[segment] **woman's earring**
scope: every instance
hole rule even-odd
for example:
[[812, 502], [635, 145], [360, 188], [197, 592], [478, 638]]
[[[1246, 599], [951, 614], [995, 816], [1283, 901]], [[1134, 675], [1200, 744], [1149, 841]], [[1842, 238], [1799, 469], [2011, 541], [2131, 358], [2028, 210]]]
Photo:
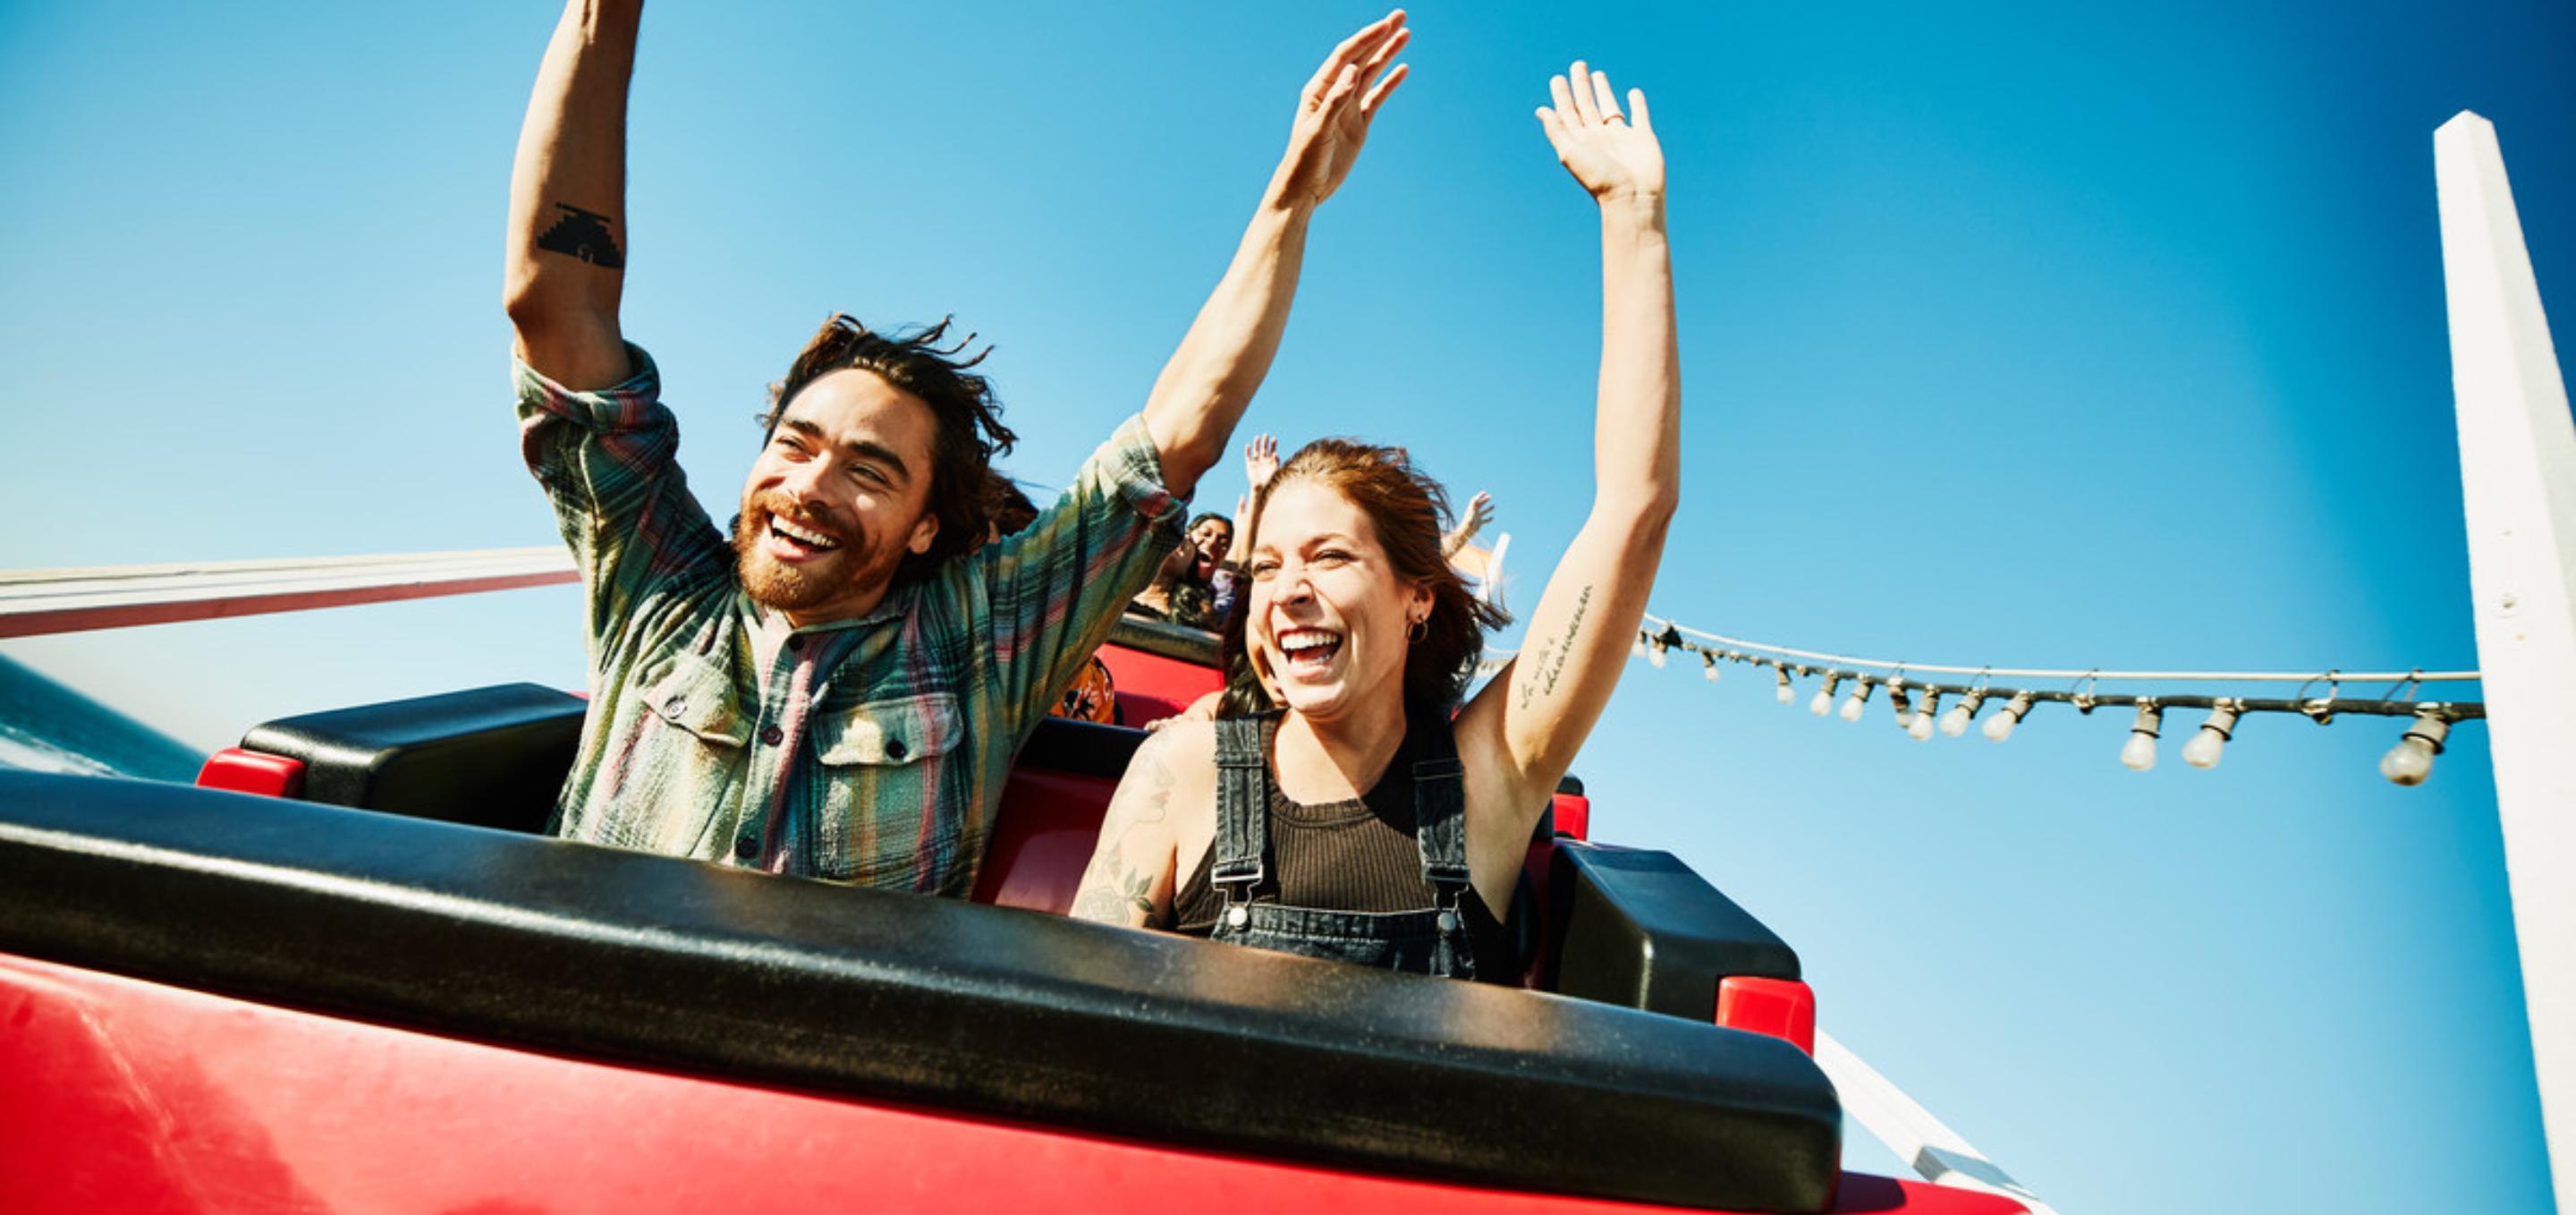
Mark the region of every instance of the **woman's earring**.
[[1427, 615], [1413, 620], [1408, 630], [1408, 637], [1411, 644], [1420, 644], [1427, 635], [1428, 620]]

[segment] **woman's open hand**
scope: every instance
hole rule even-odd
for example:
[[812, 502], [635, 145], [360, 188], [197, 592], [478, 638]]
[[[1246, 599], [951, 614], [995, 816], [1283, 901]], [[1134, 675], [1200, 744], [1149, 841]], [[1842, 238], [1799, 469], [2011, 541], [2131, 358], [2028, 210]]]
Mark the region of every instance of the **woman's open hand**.
[[1627, 112], [1623, 114], [1606, 73], [1590, 70], [1578, 59], [1567, 74], [1550, 78], [1553, 107], [1540, 107], [1535, 112], [1560, 161], [1595, 199], [1606, 204], [1617, 199], [1661, 200], [1665, 186], [1665, 165], [1642, 89], [1629, 89]]

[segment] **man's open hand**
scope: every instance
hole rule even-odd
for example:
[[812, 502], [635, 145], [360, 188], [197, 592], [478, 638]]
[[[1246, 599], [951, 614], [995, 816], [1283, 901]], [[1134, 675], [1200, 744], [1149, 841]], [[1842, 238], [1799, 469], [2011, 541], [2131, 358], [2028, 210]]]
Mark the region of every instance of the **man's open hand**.
[[1396, 10], [1350, 36], [1337, 46], [1303, 88], [1288, 147], [1273, 183], [1273, 199], [1283, 206], [1310, 207], [1321, 203], [1341, 185], [1360, 151], [1376, 113], [1408, 73], [1408, 66], [1392, 62], [1410, 39], [1403, 10]]

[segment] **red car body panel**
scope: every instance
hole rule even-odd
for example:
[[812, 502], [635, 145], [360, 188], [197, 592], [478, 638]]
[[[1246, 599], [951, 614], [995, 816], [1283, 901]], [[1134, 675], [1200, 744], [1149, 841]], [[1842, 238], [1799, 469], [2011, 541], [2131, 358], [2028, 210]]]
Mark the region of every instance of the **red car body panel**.
[[[1607, 1200], [1500, 1190], [1105, 1137], [1094, 1133], [563, 1055], [391, 1026], [0, 953], [0, 1208], [35, 1215], [79, 1211], [419, 1212], [446, 1215], [558, 1215], [854, 1203], [870, 1210], [1049, 1210], [1202, 1203], [1230, 1211], [1568, 1212], [1661, 1209]], [[1029, 763], [1008, 781], [975, 901], [1062, 914], [1071, 905], [1115, 777]], [[1169, 715], [1218, 685], [1209, 667], [1115, 644], [1103, 649], [1129, 725]], [[1802, 982], [1734, 976], [1719, 983], [1717, 1023], [1789, 1039], [1812, 1053], [1815, 997]], [[1998, 1215], [2024, 1209], [2004, 1197], [1845, 1172], [1833, 1210]], [[293, 799], [303, 795], [304, 763], [235, 747], [208, 760], [199, 785]], [[1556, 837], [1533, 841], [1529, 864], [1536, 922], [1545, 923]], [[1558, 837], [1588, 837], [1589, 799], [1560, 792], [1553, 817]]]
[[[549, 1055], [294, 1010], [0, 954], [0, 1192], [15, 1215], [115, 1212], [371, 1212], [386, 1215], [563, 1215], [789, 1209], [1075, 1211], [1144, 1205], [1244, 1212], [1584, 1212], [1657, 1209], [1590, 1199], [1504, 1192], [1237, 1157]], [[1973, 1192], [1846, 1174], [1836, 1211], [1900, 1211], [1921, 1215], [2006, 1215], [2019, 1205]]]

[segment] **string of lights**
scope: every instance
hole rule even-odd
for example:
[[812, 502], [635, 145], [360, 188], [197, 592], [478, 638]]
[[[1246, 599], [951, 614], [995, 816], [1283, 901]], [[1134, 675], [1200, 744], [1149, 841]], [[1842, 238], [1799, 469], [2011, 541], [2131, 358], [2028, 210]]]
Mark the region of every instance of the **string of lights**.
[[[2217, 766], [2241, 719], [2253, 714], [2294, 714], [2321, 724], [2349, 715], [2409, 718], [2408, 727], [2379, 763], [2382, 775], [2402, 787], [2422, 784], [2455, 723], [2485, 718], [2484, 703], [2474, 700], [2425, 700], [2420, 695], [2428, 683], [2476, 683], [2479, 672], [2239, 672], [2005, 668], [1915, 664], [1790, 648], [1684, 628], [1668, 618], [1647, 615], [1631, 652], [1660, 670], [1673, 650], [1698, 656], [1709, 682], [1721, 679], [1721, 662], [1771, 669], [1777, 703], [1796, 705], [1800, 679], [1816, 681], [1808, 711], [1857, 723], [1865, 718], [1874, 690], [1885, 687], [1895, 723], [1915, 740], [1962, 736], [1991, 702], [1979, 730], [1989, 740], [2004, 742], [2040, 704], [2067, 704], [2084, 716], [2108, 705], [2135, 711], [2119, 756], [2125, 766], [2142, 772], [2155, 766], [2165, 711], [2207, 709], [2208, 715], [2180, 751], [2184, 763], [2201, 770]], [[2104, 692], [2104, 684], [2200, 684], [2297, 683], [2299, 687], [2287, 698], [2178, 692], [2156, 689]], [[2344, 685], [2385, 683], [2391, 686], [2374, 698], [2345, 698]], [[2064, 689], [2024, 686], [2028, 680], [2069, 681]]]

